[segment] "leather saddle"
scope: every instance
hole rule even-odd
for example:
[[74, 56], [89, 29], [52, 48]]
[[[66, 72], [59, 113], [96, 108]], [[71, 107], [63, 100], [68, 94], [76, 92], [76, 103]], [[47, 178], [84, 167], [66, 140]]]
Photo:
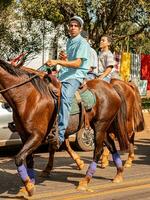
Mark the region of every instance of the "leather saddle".
[[[86, 110], [84, 106], [84, 103], [82, 101], [82, 97], [81, 99], [80, 93], [82, 93], [87, 90], [87, 88], [86, 81], [80, 86], [79, 90], [75, 93], [75, 97], [79, 106], [80, 112], [79, 111], [80, 119], [79, 129], [78, 127], [79, 131], [82, 126], [84, 122], [84, 125], [87, 129], [89, 126], [89, 122]], [[50, 74], [44, 76], [44, 80], [47, 82], [49, 89], [49, 90], [53, 97], [57, 100], [58, 104], [58, 111], [60, 106], [61, 90], [61, 82], [54, 76]]]

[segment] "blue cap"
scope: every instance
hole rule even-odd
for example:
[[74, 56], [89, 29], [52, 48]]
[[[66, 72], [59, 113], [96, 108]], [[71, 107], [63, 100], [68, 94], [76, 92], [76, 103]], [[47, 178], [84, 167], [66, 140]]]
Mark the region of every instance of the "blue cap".
[[70, 21], [74, 20], [78, 21], [81, 27], [83, 27], [84, 23], [84, 22], [82, 18], [78, 16], [73, 16], [70, 20]]

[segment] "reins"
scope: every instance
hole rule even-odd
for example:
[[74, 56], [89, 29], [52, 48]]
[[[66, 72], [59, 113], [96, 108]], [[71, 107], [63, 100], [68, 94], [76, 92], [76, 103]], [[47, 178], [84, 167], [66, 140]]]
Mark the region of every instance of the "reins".
[[18, 87], [25, 84], [25, 83], [29, 82], [34, 78], [38, 76], [36, 73], [35, 75], [34, 75], [31, 77], [22, 82], [17, 84], [5, 89], [1, 90], [0, 89], [0, 93], [2, 93], [14, 88]]

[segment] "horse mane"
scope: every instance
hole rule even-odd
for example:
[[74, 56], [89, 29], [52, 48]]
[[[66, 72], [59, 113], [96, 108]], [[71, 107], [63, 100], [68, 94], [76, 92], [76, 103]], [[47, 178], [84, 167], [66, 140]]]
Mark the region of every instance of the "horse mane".
[[48, 94], [49, 92], [46, 82], [39, 77], [38, 75], [34, 77], [32, 77], [36, 74], [28, 72], [20, 68], [16, 68], [7, 62], [3, 60], [0, 59], [0, 67], [1, 67], [6, 71], [12, 75], [15, 76], [19, 77], [23, 75], [27, 75], [30, 78], [32, 78], [30, 82], [31, 82], [36, 89], [41, 93]]
[[16, 76], [20, 76], [25, 74], [26, 73], [22, 71], [24, 70], [21, 70], [18, 68], [13, 67], [11, 64], [5, 61], [0, 59], [0, 66], [6, 71], [11, 74]]

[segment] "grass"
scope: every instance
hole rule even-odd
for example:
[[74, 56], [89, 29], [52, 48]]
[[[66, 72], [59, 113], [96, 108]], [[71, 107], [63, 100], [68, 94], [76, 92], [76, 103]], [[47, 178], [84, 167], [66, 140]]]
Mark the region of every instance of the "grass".
[[150, 109], [150, 98], [142, 98], [142, 109]]

